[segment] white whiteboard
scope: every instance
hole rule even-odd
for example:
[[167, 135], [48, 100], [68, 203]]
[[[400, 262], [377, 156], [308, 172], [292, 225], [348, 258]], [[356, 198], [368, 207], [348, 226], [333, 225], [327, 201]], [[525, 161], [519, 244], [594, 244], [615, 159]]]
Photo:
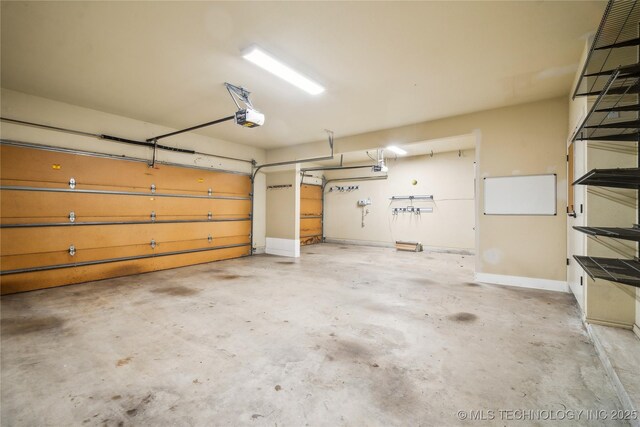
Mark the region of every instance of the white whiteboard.
[[543, 175], [510, 176], [498, 177], [484, 177], [484, 215], [556, 215], [556, 174]]

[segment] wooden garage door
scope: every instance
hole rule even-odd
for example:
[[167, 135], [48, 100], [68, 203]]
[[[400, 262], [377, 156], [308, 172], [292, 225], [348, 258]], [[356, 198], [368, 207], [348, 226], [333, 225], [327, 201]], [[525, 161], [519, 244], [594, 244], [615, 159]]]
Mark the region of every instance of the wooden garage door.
[[142, 162], [1, 144], [0, 149], [0, 284], [2, 294], [18, 292], [159, 270], [250, 255], [251, 181], [248, 175], [163, 165], [153, 168]]
[[318, 243], [322, 241], [322, 215], [323, 211], [322, 194], [322, 186], [302, 184], [300, 194], [301, 199], [300, 208], [300, 241], [301, 245], [306, 245]]

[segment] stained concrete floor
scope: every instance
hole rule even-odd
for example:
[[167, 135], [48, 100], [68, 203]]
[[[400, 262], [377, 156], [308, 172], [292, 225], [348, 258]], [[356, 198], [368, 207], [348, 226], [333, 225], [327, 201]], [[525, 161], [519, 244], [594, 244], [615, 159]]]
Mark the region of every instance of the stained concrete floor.
[[[1, 425], [93, 426], [146, 425], [354, 426], [371, 425], [550, 425], [546, 423], [503, 421], [497, 411], [492, 422], [459, 421], [456, 412], [475, 410], [613, 410], [621, 407], [581, 323], [571, 295], [473, 283], [473, 257], [452, 254], [395, 252], [391, 249], [322, 244], [303, 248], [300, 260], [265, 255], [2, 297]], [[612, 421], [565, 421], [564, 425], [617, 425]]]
[[[640, 341], [633, 331], [624, 329], [591, 324], [589, 328], [592, 339], [597, 342], [596, 349], [600, 348], [600, 357], [607, 373], [613, 380], [613, 386], [622, 402], [625, 409], [640, 414]], [[636, 416], [630, 425], [640, 427], [640, 416]]]

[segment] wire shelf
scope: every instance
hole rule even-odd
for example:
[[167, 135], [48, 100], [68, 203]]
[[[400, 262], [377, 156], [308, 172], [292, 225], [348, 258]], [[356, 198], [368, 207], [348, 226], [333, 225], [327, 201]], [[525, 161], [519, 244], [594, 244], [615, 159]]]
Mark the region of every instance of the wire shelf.
[[640, 229], [636, 226], [630, 228], [608, 227], [596, 227], [574, 226], [573, 228], [586, 234], [594, 236], [601, 236], [625, 240], [640, 242]]
[[576, 260], [589, 276], [594, 279], [602, 279], [624, 284], [640, 287], [640, 262], [635, 259], [623, 259], [603, 258], [583, 256], [573, 256]]
[[594, 169], [588, 172], [573, 183], [573, 185], [588, 185], [619, 188], [640, 189], [640, 168], [620, 168], [618, 169]]

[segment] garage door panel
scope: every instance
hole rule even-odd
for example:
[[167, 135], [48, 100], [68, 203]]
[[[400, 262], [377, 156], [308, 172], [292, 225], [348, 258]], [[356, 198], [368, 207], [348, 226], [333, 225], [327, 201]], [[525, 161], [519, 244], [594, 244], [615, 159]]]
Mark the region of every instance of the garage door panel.
[[[0, 179], [4, 188], [0, 190], [0, 224], [0, 261], [3, 274], [0, 278], [3, 293], [57, 286], [242, 256], [250, 254], [251, 212], [251, 183], [248, 175], [161, 165], [150, 169], [146, 163], [11, 146], [0, 144]], [[7, 270], [32, 269], [31, 272], [6, 274]], [[72, 256], [68, 250], [72, 244], [75, 251]], [[71, 178], [75, 180], [73, 189], [68, 183]], [[115, 260], [130, 257], [137, 259], [125, 261]]]
[[314, 200], [322, 199], [322, 187], [317, 185], [313, 185], [303, 184], [301, 187], [301, 199], [316, 199]]
[[306, 245], [318, 243], [322, 241], [322, 215], [323, 211], [322, 190], [322, 186], [303, 184], [301, 187], [300, 200], [300, 239], [301, 245]]
[[210, 211], [214, 218], [226, 219], [231, 218], [244, 218], [248, 217], [251, 211], [251, 200], [245, 200], [208, 199], [186, 198], [162, 197], [156, 197], [151, 200], [151, 208], [156, 214], [158, 220], [161, 217], [172, 217], [208, 215]]
[[317, 228], [319, 229], [311, 229], [301, 230], [300, 238], [304, 238], [313, 236], [317, 236], [322, 234], [322, 232], [321, 228]]
[[185, 168], [175, 166], [161, 165], [151, 168], [144, 162], [130, 161], [65, 153], [3, 145], [0, 148], [2, 175], [2, 185], [11, 185], [32, 186], [36, 182], [41, 186], [64, 188], [69, 188], [69, 179], [74, 178], [77, 189], [91, 189], [148, 192], [154, 184], [158, 193], [186, 193], [206, 195], [210, 188], [215, 195], [232, 195], [248, 197], [251, 190], [250, 178], [246, 175]]
[[322, 232], [322, 220], [319, 218], [315, 218], [311, 219], [301, 219], [300, 224], [300, 236], [303, 237], [315, 235], [320, 235]]
[[224, 236], [213, 238], [213, 246], [227, 246], [239, 244], [250, 244], [250, 237], [248, 233], [247, 234], [231, 236]]
[[302, 199], [300, 205], [300, 216], [317, 216], [322, 215], [322, 200]]
[[67, 219], [71, 210], [75, 213], [77, 222], [83, 217], [102, 218], [143, 217], [148, 217], [154, 209], [153, 198], [98, 194], [24, 191], [10, 190], [2, 190], [0, 193], [3, 224], [10, 223], [18, 223], [15, 219], [20, 218], [31, 219], [27, 222], [39, 222], [44, 218], [54, 218], [58, 221]]
[[3, 271], [7, 271], [26, 268], [58, 266], [62, 265], [109, 259], [146, 255], [152, 255], [154, 251], [149, 244], [138, 244], [125, 246], [106, 248], [76, 248], [75, 254], [71, 256], [68, 250], [58, 251], [46, 253], [42, 253], [2, 256], [1, 259]]
[[302, 246], [320, 243], [322, 242], [322, 236], [320, 235], [315, 235], [317, 236], [301, 237], [300, 241]]
[[238, 222], [216, 223], [210, 222], [204, 223], [164, 224], [160, 223], [133, 225], [69, 226], [63, 227], [13, 228], [5, 228], [0, 231], [0, 251], [4, 256], [13, 255], [62, 251], [67, 251], [72, 244], [77, 248], [115, 247], [136, 244], [148, 244], [152, 239], [161, 242], [201, 239], [205, 242], [210, 234], [214, 239], [233, 236], [249, 236], [251, 226], [250, 221], [236, 221]]
[[239, 235], [249, 235], [251, 231], [251, 221], [247, 220], [245, 221], [221, 222], [211, 224], [212, 233], [214, 238], [219, 237], [225, 237]]
[[251, 190], [251, 181], [249, 176], [245, 175], [228, 173], [185, 168], [163, 165], [157, 165], [157, 169], [154, 170], [154, 182], [159, 192], [172, 192], [191, 191], [207, 193], [210, 187], [213, 195], [230, 196], [239, 196], [248, 197]]
[[80, 156], [75, 154], [3, 145], [0, 148], [3, 186], [12, 181], [26, 182], [51, 183], [59, 184], [62, 188], [68, 187], [69, 178], [74, 178], [77, 182], [101, 184], [109, 183], [111, 186], [148, 189], [153, 182], [153, 175], [147, 171], [148, 167], [145, 163], [88, 156]]
[[[143, 186], [122, 186], [99, 184], [95, 184], [78, 181], [74, 176], [74, 187], [71, 188], [68, 181], [62, 182], [37, 182], [37, 187], [33, 187], [36, 182], [26, 180], [8, 179], [1, 179], [0, 183], [2, 186], [53, 189], [63, 190], [90, 191], [139, 193], [139, 195], [157, 196], [168, 195], [184, 195], [200, 197], [212, 196], [215, 197], [250, 197], [250, 184], [247, 191], [245, 184], [238, 184], [236, 189], [232, 188], [218, 187], [221, 191], [215, 191], [213, 187], [203, 185], [200, 189], [179, 188], [175, 186], [170, 188], [164, 187], [159, 187], [154, 183]], [[154, 185], [153, 191], [150, 185]], [[208, 192], [211, 187], [212, 193]]]
[[[1, 293], [5, 294], [47, 288], [115, 277], [127, 276], [141, 273], [178, 267], [246, 256], [250, 254], [249, 245], [246, 246], [193, 253], [142, 259], [59, 269], [6, 275], [0, 276], [0, 285]], [[212, 276], [212, 282], [215, 282], [215, 276]]]
[[[222, 249], [211, 251], [206, 251], [188, 254], [184, 254], [155, 258], [157, 269], [163, 269], [179, 267], [187, 265], [197, 264], [220, 260], [223, 259], [235, 258], [250, 255], [250, 245], [235, 247], [234, 248]], [[212, 276], [210, 281], [215, 282], [215, 276]]]
[[218, 247], [242, 244], [248, 244], [251, 242], [247, 234], [243, 236], [219, 237], [214, 239], [210, 242], [206, 239], [200, 239], [184, 241], [178, 241], [160, 242], [155, 249], [155, 253], [158, 254], [169, 252], [182, 251], [197, 249], [214, 248]]
[[3, 271], [8, 271], [18, 269], [31, 268], [39, 266], [49, 266], [65, 264], [74, 262], [68, 251], [55, 251], [57, 252], [30, 254], [12, 255], [4, 256], [0, 257]]
[[212, 211], [214, 218], [226, 219], [235, 218], [247, 218], [251, 213], [251, 200], [232, 200], [216, 199], [213, 200]]
[[0, 203], [3, 224], [17, 224], [47, 222], [68, 222], [70, 212], [74, 211], [76, 222], [120, 220], [139, 220], [150, 219], [151, 212], [155, 212], [156, 220], [179, 219], [185, 217], [192, 219], [207, 219], [210, 211], [215, 219], [247, 218], [251, 211], [251, 200], [202, 199], [198, 198], [133, 196], [106, 194], [93, 194], [70, 192], [47, 192], [8, 190], [2, 190]]
[[74, 246], [75, 252], [72, 256], [68, 248], [64, 250], [48, 252], [11, 255], [3, 255], [0, 259], [3, 271], [48, 266], [56, 266], [94, 261], [109, 260], [120, 258], [157, 255], [169, 252], [193, 250], [198, 249], [208, 249], [216, 247], [251, 243], [248, 234], [239, 236], [218, 237], [210, 241], [206, 238], [188, 240], [166, 241], [155, 241], [155, 248], [151, 246], [150, 242], [122, 246], [102, 247], [90, 247]]

